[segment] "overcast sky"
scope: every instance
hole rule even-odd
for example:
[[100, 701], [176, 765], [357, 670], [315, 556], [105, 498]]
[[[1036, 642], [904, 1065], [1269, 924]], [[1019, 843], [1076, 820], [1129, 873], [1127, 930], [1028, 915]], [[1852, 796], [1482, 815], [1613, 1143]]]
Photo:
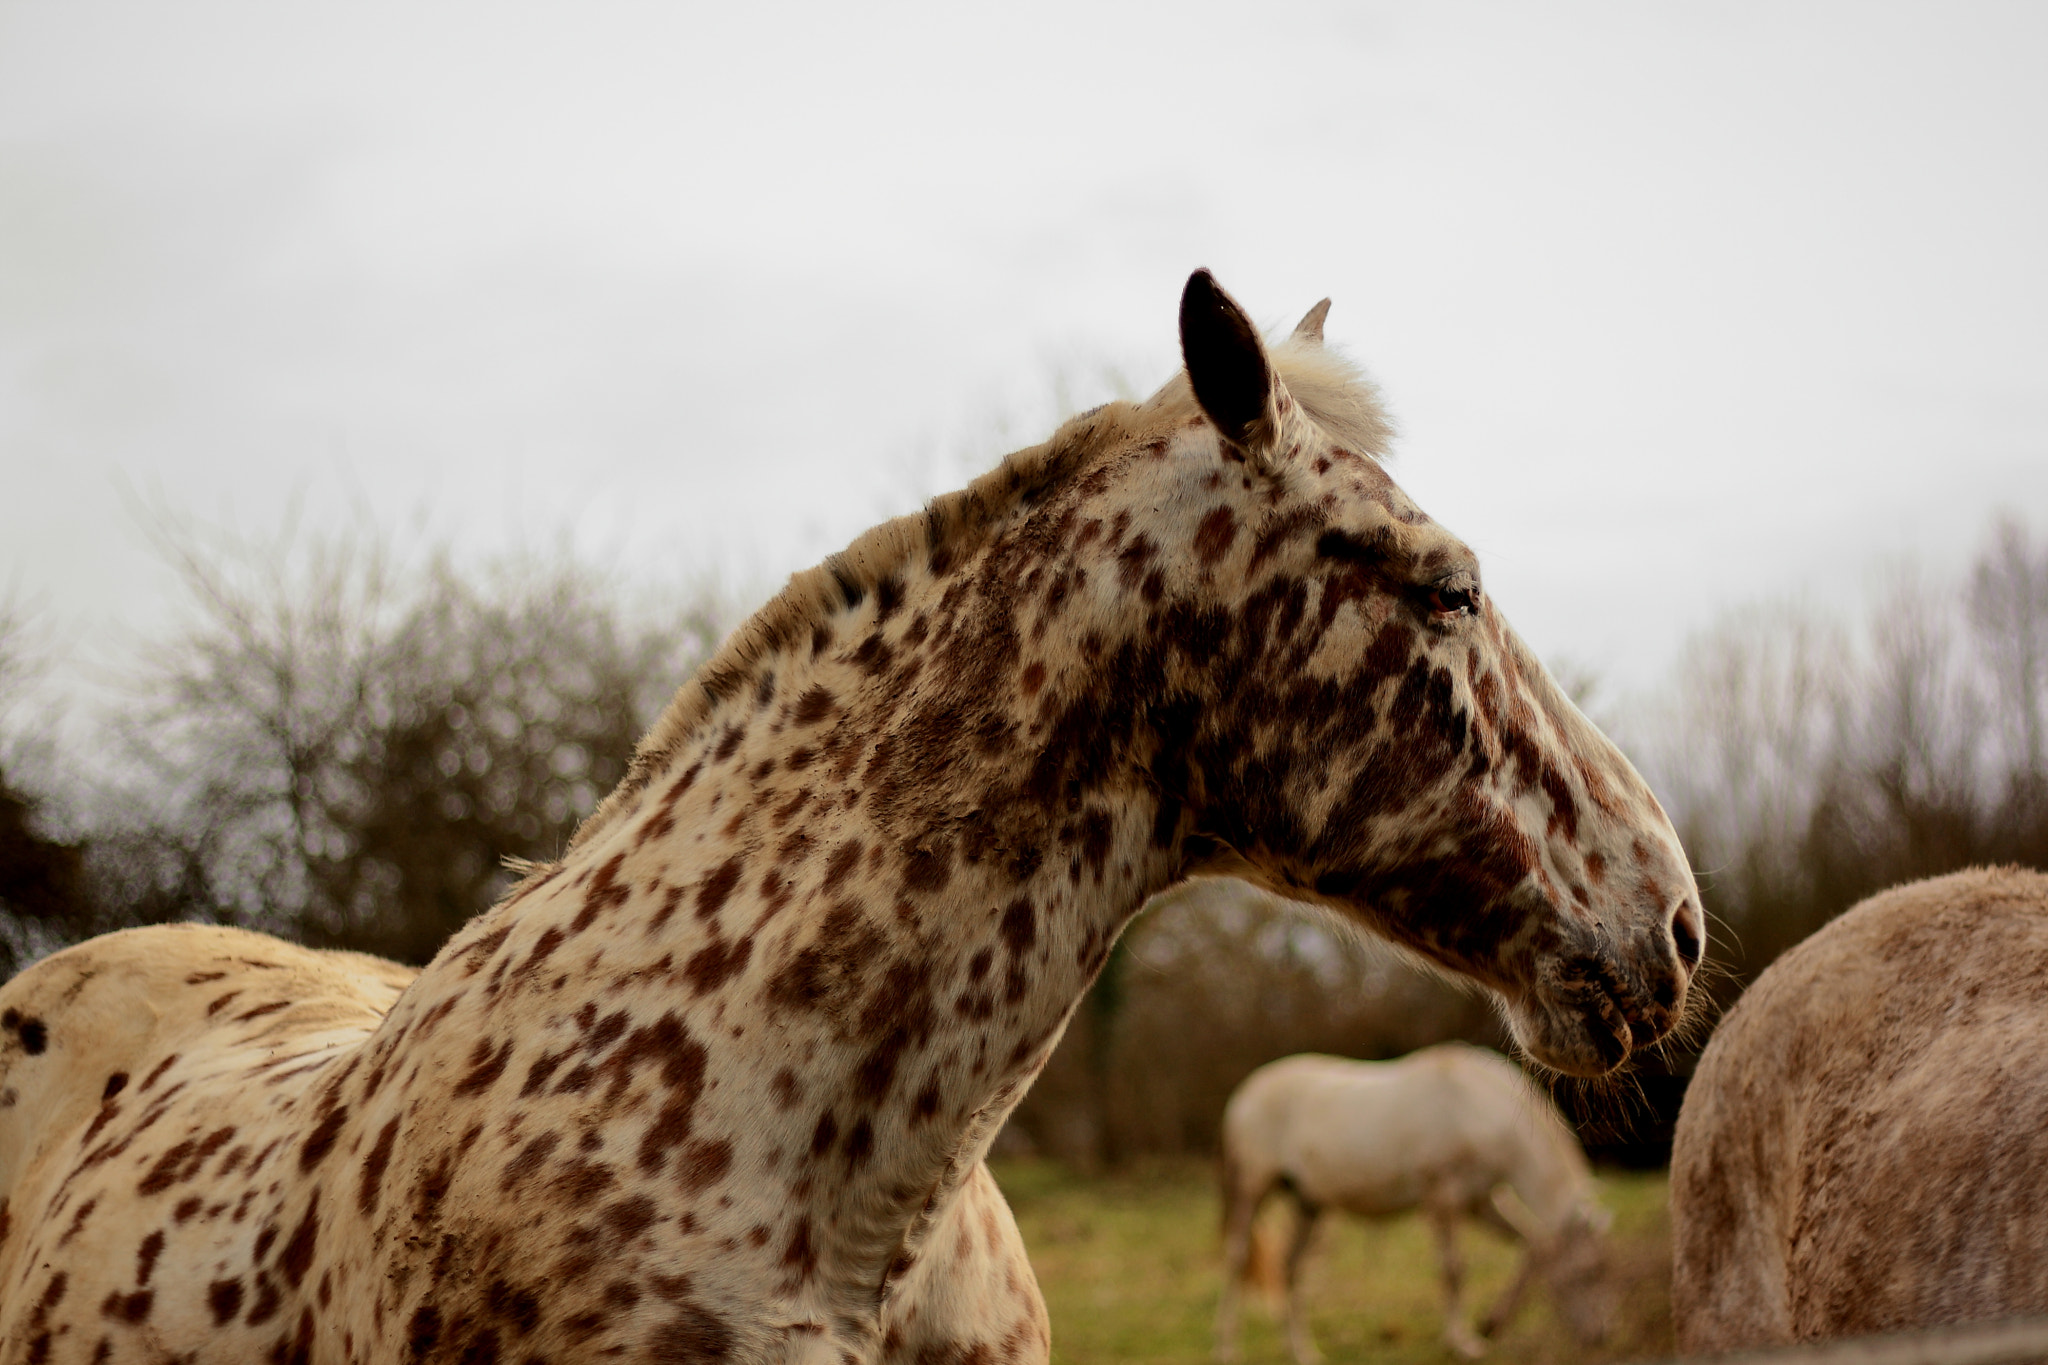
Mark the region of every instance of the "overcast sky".
[[1202, 264], [1275, 327], [1331, 294], [1330, 334], [1380, 378], [1404, 434], [1395, 473], [1429, 511], [1480, 549], [1494, 597], [1537, 647], [1638, 687], [1663, 677], [1685, 632], [1760, 594], [1842, 600], [1899, 554], [1958, 569], [1999, 507], [2048, 522], [2048, 5], [1854, 4], [728, 5], [361, 0], [321, 6], [212, 0], [0, 0], [0, 571], [83, 658], [113, 660], [177, 606], [132, 508], [141, 501], [262, 535], [296, 500], [316, 528], [363, 514], [395, 528], [423, 510], [433, 530], [475, 554], [564, 536], [633, 576], [668, 582], [710, 572], [759, 590], [971, 470], [961, 461], [1044, 435], [1061, 375], [1076, 406], [1100, 400], [1110, 366], [1147, 390], [1172, 371], [1178, 288]]

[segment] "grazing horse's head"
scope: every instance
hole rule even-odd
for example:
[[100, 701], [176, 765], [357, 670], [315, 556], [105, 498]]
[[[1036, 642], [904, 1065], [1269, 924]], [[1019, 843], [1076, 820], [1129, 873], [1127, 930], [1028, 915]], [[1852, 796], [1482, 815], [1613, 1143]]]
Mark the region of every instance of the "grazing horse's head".
[[1083, 417], [1053, 441], [1088, 447], [1093, 461], [1033, 519], [1070, 565], [1046, 586], [1035, 573], [1015, 591], [1080, 596], [1089, 615], [1069, 677], [1025, 670], [1044, 741], [1101, 731], [1101, 716], [1139, 709], [1136, 762], [1162, 803], [1154, 838], [1179, 850], [1181, 873], [1241, 875], [1286, 896], [1320, 903], [1499, 993], [1520, 1044], [1542, 1064], [1577, 1075], [1604, 1074], [1672, 1028], [1703, 950], [1697, 890], [1675, 833], [1642, 778], [1561, 692], [1488, 599], [1474, 552], [1417, 508], [1380, 467], [1387, 428], [1369, 384], [1321, 342], [1322, 304], [1271, 353], [1241, 309], [1205, 272], [1194, 274], [1181, 302], [1184, 375], [1145, 403]]
[[1573, 1209], [1562, 1228], [1540, 1252], [1543, 1277], [1551, 1289], [1558, 1312], [1580, 1342], [1591, 1347], [1606, 1341], [1620, 1304], [1620, 1287], [1613, 1275], [1605, 1235], [1611, 1224], [1611, 1215], [1591, 1202]]

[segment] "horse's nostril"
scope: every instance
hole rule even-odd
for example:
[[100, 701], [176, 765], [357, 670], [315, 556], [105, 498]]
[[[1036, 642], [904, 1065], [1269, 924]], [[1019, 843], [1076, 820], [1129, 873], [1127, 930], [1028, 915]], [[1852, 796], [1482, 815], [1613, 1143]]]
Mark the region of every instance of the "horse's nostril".
[[1671, 928], [1676, 949], [1681, 962], [1690, 970], [1699, 964], [1703, 949], [1702, 938], [1697, 921], [1697, 909], [1689, 898], [1681, 903], [1675, 912]]

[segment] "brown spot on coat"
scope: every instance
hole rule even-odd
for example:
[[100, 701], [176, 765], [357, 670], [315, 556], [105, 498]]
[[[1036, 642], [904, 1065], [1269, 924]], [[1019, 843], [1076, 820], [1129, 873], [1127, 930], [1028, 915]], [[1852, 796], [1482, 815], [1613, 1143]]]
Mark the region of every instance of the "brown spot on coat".
[[748, 938], [730, 941], [715, 938], [695, 954], [684, 968], [684, 975], [691, 983], [695, 994], [700, 996], [715, 990], [745, 968], [751, 954], [752, 940]]
[[491, 1282], [485, 1293], [485, 1309], [493, 1316], [507, 1323], [518, 1336], [529, 1335], [538, 1326], [542, 1311], [539, 1297], [531, 1290], [514, 1286], [500, 1277]]
[[793, 726], [800, 728], [816, 724], [831, 715], [837, 708], [836, 698], [826, 687], [814, 685], [800, 695], [791, 714], [791, 722]]
[[1204, 565], [1213, 565], [1228, 552], [1235, 539], [1237, 531], [1237, 518], [1229, 506], [1218, 506], [1203, 519], [1194, 537], [1194, 548], [1197, 556]]
[[309, 1170], [320, 1162], [331, 1150], [348, 1116], [349, 1111], [346, 1106], [339, 1106], [328, 1112], [307, 1139], [300, 1153], [299, 1167], [301, 1171]]
[[685, 1304], [679, 1307], [677, 1315], [659, 1329], [659, 1335], [654, 1339], [649, 1359], [681, 1365], [722, 1360], [732, 1352], [734, 1334], [724, 1320], [699, 1304]]
[[309, 1198], [305, 1213], [280, 1253], [278, 1265], [291, 1285], [296, 1288], [302, 1283], [313, 1262], [319, 1227], [318, 1211], [320, 1192], [316, 1186]]
[[424, 1358], [432, 1352], [440, 1339], [442, 1324], [438, 1307], [430, 1303], [421, 1305], [415, 1312], [408, 1326], [408, 1347], [415, 1358]]
[[1035, 945], [1037, 933], [1036, 912], [1028, 897], [1019, 897], [1011, 902], [1004, 910], [1000, 928], [1002, 936], [1012, 955], [1020, 958]]
[[701, 922], [714, 918], [737, 886], [744, 871], [744, 860], [736, 856], [727, 860], [709, 874], [699, 886], [696, 916]]
[[151, 1089], [164, 1073], [180, 1059], [180, 1054], [172, 1053], [161, 1060], [145, 1078], [139, 1087], [139, 1092], [146, 1092]]
[[636, 1195], [615, 1202], [602, 1209], [599, 1215], [608, 1227], [620, 1238], [633, 1238], [659, 1220], [659, 1207], [653, 1199], [645, 1195]]
[[143, 1289], [130, 1294], [123, 1294], [118, 1290], [110, 1293], [101, 1305], [102, 1317], [124, 1321], [131, 1324], [138, 1324], [146, 1320], [152, 1311], [155, 1294], [152, 1290]]
[[538, 1135], [528, 1141], [505, 1167], [500, 1178], [500, 1190], [507, 1190], [536, 1174], [562, 1140], [559, 1134], [551, 1132]]
[[476, 1095], [488, 1090], [506, 1069], [515, 1041], [508, 1036], [494, 1052], [488, 1038], [479, 1038], [473, 1048], [470, 1060], [470, 1072], [453, 1086], [450, 1093], [457, 1098]]
[[694, 1193], [713, 1185], [723, 1178], [732, 1165], [733, 1149], [731, 1142], [722, 1140], [695, 1140], [685, 1148], [678, 1164], [678, 1180], [685, 1192]]
[[239, 1311], [244, 1297], [244, 1288], [240, 1279], [224, 1279], [214, 1281], [208, 1286], [207, 1303], [216, 1326], [222, 1326], [235, 1317]]
[[381, 1128], [369, 1154], [365, 1159], [359, 1185], [357, 1202], [360, 1213], [368, 1214], [373, 1212], [379, 1200], [382, 1180], [388, 1165], [401, 1119], [395, 1116]]
[[138, 1184], [137, 1193], [146, 1196], [159, 1193], [194, 1177], [206, 1161], [238, 1131], [232, 1126], [225, 1126], [210, 1133], [202, 1140], [186, 1139], [165, 1150]]
[[808, 1215], [799, 1215], [792, 1226], [790, 1235], [781, 1259], [783, 1265], [791, 1270], [800, 1282], [809, 1279], [815, 1271], [817, 1260], [817, 1252], [812, 1239], [812, 1224]]
[[626, 855], [621, 851], [599, 867], [586, 892], [583, 906], [571, 922], [569, 931], [572, 935], [580, 933], [589, 927], [599, 915], [626, 904], [631, 894], [630, 882], [621, 882], [618, 876]]
[[853, 874], [863, 850], [863, 845], [859, 839], [849, 839], [836, 848], [826, 866], [824, 885], [828, 890], [836, 887]]
[[611, 1167], [602, 1163], [579, 1159], [562, 1163], [556, 1175], [549, 1180], [549, 1188], [558, 1193], [571, 1206], [580, 1207], [590, 1203], [617, 1183], [616, 1175]]

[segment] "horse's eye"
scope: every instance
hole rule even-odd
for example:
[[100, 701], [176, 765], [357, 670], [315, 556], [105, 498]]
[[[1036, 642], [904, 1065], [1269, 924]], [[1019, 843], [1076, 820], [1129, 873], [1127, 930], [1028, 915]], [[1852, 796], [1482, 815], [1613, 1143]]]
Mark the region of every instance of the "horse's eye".
[[1476, 614], [1478, 603], [1478, 592], [1476, 588], [1466, 587], [1438, 586], [1429, 590], [1427, 598], [1433, 619], [1445, 621], [1461, 616]]

